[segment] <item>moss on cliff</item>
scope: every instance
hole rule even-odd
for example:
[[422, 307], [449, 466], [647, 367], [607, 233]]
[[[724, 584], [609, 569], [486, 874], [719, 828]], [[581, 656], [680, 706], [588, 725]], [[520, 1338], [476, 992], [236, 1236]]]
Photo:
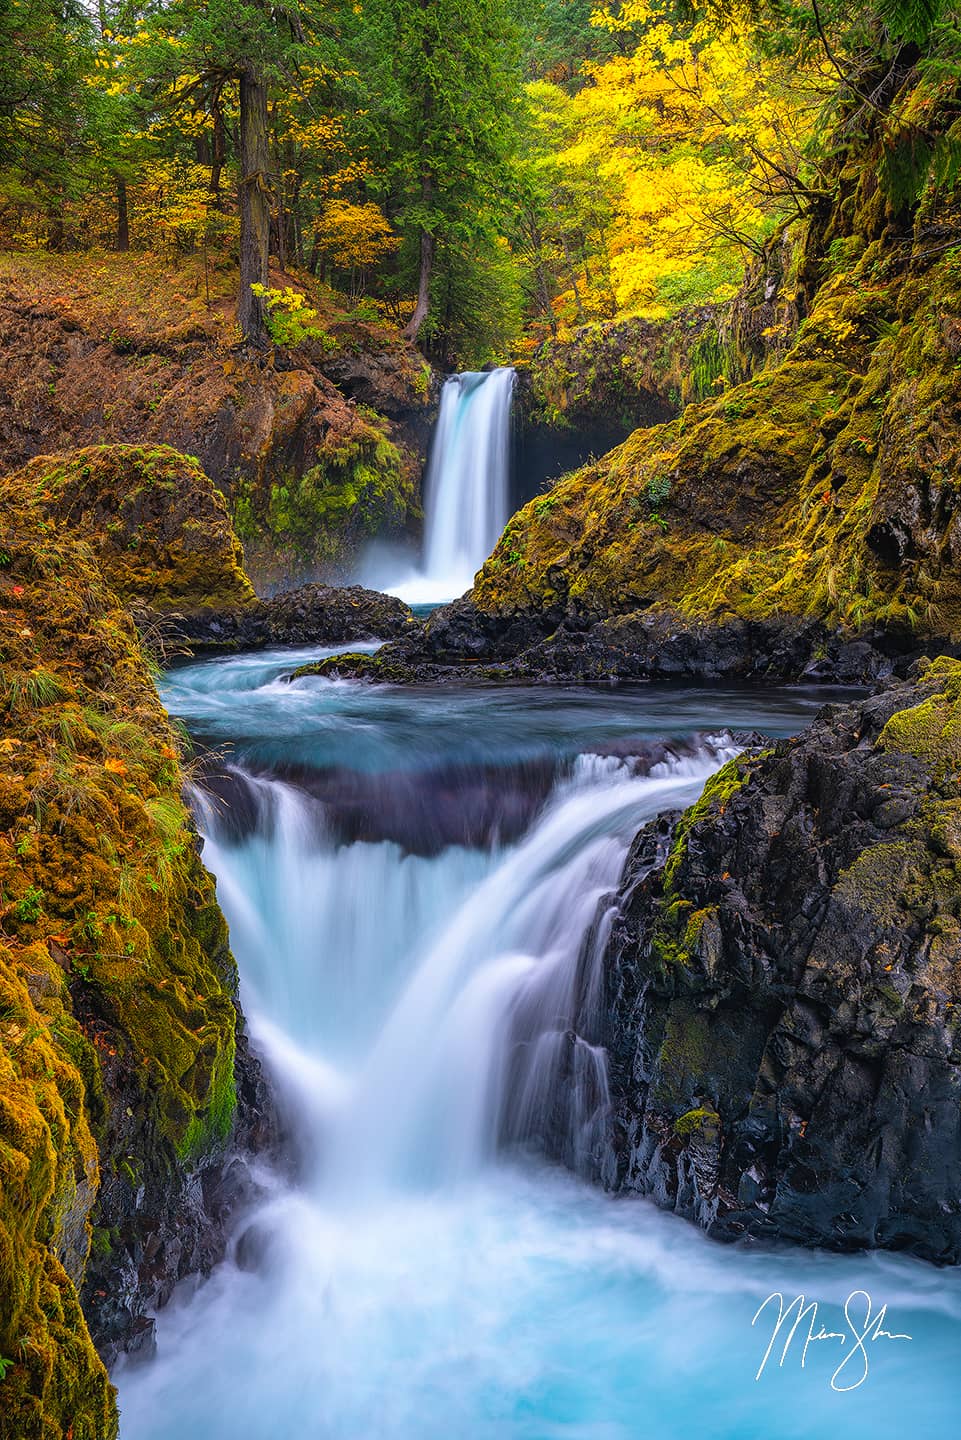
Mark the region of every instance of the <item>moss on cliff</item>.
[[[878, 185], [877, 172], [888, 138], [876, 132], [847, 155], [833, 212], [796, 229], [794, 244], [809, 312], [786, 348], [775, 347], [752, 378], [730, 387], [726, 377], [747, 373], [748, 366], [728, 356], [718, 332], [706, 332], [684, 353], [697, 370], [695, 389], [706, 394], [718, 379], [726, 386], [717, 398], [689, 406], [674, 422], [636, 433], [601, 462], [567, 477], [513, 518], [472, 593], [479, 609], [498, 616], [565, 606], [590, 617], [661, 607], [712, 619], [809, 617], [851, 634], [867, 626], [961, 638], [961, 512], [957, 481], [961, 466], [961, 224], [956, 209], [929, 192], [905, 226]], [[930, 96], [925, 121], [935, 129], [954, 118], [955, 95], [946, 91]], [[934, 227], [940, 244], [928, 243]]]
[[[77, 1299], [89, 1257], [91, 1220], [101, 1183], [130, 1183], [130, 1211], [145, 1179], [176, 1192], [192, 1165], [219, 1149], [229, 1129], [235, 1101], [236, 977], [223, 922], [181, 794], [183, 779], [176, 737], [159, 702], [131, 620], [100, 570], [101, 564], [127, 595], [143, 593], [143, 545], [130, 560], [55, 530], [52, 515], [90, 534], [92, 507], [111, 504], [104, 481], [114, 475], [166, 496], [171, 467], [182, 477], [184, 461], [170, 452], [126, 454], [98, 450], [62, 461], [38, 461], [1, 483], [3, 528], [0, 540], [0, 712], [3, 722], [0, 828], [0, 1356], [13, 1362], [0, 1384], [0, 1436], [15, 1440], [109, 1440], [117, 1426], [107, 1375], [90, 1342]], [[237, 593], [245, 588], [230, 544], [218, 548]], [[214, 491], [201, 475], [190, 476], [209, 504]], [[151, 547], [146, 572], [153, 574], [158, 552]]]
[[687, 967], [691, 962], [692, 956], [700, 952], [703, 937], [714, 912], [712, 907], [697, 908], [679, 891], [677, 883], [686, 855], [692, 832], [702, 823], [712, 823], [724, 814], [729, 801], [747, 782], [753, 761], [750, 757], [736, 757], [720, 768], [707, 782], [700, 798], [679, 820], [663, 872], [664, 903], [651, 934], [651, 952], [664, 972], [669, 973], [676, 966]]
[[[294, 472], [271, 483], [264, 519], [269, 534], [281, 544], [290, 544], [302, 560], [342, 561], [361, 540], [402, 525], [417, 509], [417, 469], [410, 457], [389, 439], [383, 424], [371, 411], [360, 411], [353, 431], [345, 436], [330, 436], [316, 452], [316, 463], [302, 473]], [[257, 521], [250, 491], [242, 492], [245, 531], [250, 538], [256, 535]]]
[[639, 873], [650, 850], [637, 845], [621, 891], [626, 922], [612, 936], [607, 987], [613, 1003], [608, 1048], [618, 1182], [643, 1190], [728, 1239], [754, 1235], [846, 1249], [884, 1246], [952, 1264], [961, 1252], [958, 1149], [961, 892], [961, 759], [955, 731], [961, 700], [961, 661], [941, 659], [849, 706], [826, 706], [808, 731], [751, 760], [745, 784], [735, 785], [735, 772], [684, 816], [665, 870]]
[[940, 657], [923, 668], [922, 677], [926, 683], [935, 687], [934, 692], [917, 705], [898, 712], [888, 722], [878, 740], [882, 748], [916, 756], [941, 771], [956, 771], [961, 765], [961, 663], [946, 657]]

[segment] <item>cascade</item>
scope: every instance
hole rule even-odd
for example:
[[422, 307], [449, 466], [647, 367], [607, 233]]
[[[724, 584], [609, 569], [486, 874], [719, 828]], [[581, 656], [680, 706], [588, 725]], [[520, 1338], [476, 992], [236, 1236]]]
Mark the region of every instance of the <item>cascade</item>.
[[488, 372], [466, 372], [449, 378], [444, 386], [424, 484], [425, 531], [422, 564], [417, 575], [389, 589], [411, 603], [451, 600], [469, 589], [478, 570], [492, 550], [509, 517], [510, 418], [515, 376], [513, 368], [501, 367]]
[[[201, 662], [171, 675], [164, 693], [194, 730], [219, 743], [234, 734], [230, 759], [214, 758], [223, 784], [193, 797], [197, 823], [231, 930], [253, 1042], [271, 1076], [295, 1150], [291, 1167], [264, 1168], [262, 1196], [238, 1226], [230, 1259], [159, 1314], [157, 1359], [118, 1369], [123, 1440], [292, 1440], [303, 1435], [390, 1440], [529, 1440], [705, 1434], [748, 1440], [793, 1433], [783, 1417], [803, 1413], [815, 1433], [835, 1433], [837, 1396], [799, 1369], [758, 1390], [749, 1423], [743, 1405], [758, 1360], [751, 1318], [765, 1294], [814, 1292], [835, 1306], [860, 1285], [889, 1302], [917, 1343], [872, 1369], [870, 1396], [844, 1414], [848, 1440], [868, 1440], [908, 1403], [922, 1433], [944, 1433], [961, 1322], [961, 1287], [891, 1256], [842, 1258], [717, 1248], [690, 1226], [640, 1200], [610, 1197], [584, 1180], [603, 1174], [608, 1127], [604, 954], [625, 859], [638, 828], [657, 814], [687, 806], [735, 746], [719, 725], [791, 732], [808, 703], [802, 696], [719, 691], [585, 693], [564, 697], [467, 687], [440, 697], [312, 679], [278, 685], [288, 655]], [[461, 830], [452, 821], [469, 797], [477, 820]], [[411, 824], [397, 825], [397, 807], [412, 810]]]

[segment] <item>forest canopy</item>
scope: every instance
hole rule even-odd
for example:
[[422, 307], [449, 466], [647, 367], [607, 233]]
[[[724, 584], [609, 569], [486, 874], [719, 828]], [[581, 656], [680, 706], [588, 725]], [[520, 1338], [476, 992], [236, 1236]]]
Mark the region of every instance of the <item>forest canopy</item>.
[[[9, 0], [0, 15], [0, 239], [11, 249], [155, 251], [173, 257], [203, 252], [205, 263], [237, 267], [238, 322], [248, 343], [269, 342], [272, 274], [308, 273], [397, 326], [445, 364], [483, 363], [591, 321], [634, 315], [657, 318], [733, 295], [745, 270], [785, 222], [829, 201], [846, 144], [889, 99], [884, 89], [911, 67], [957, 67], [956, 13], [935, 0], [879, 0], [855, 9], [837, 0], [457, 0], [295, 0], [275, 6], [256, 0], [98, 0]], [[961, 141], [927, 139], [922, 118], [893, 108], [885, 120], [889, 159], [884, 178], [894, 196], [954, 181]]]

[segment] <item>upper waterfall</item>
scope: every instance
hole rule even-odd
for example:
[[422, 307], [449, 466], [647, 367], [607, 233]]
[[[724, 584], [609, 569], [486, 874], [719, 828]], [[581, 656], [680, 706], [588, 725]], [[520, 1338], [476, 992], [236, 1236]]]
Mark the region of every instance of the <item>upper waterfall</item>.
[[425, 482], [425, 523], [424, 574], [431, 583], [451, 582], [447, 587], [453, 596], [470, 587], [475, 573], [490, 553], [508, 519], [509, 434], [511, 406], [515, 371], [505, 367], [486, 373], [469, 372], [450, 378], [444, 386], [437, 428]]
[[471, 588], [475, 574], [491, 552], [509, 518], [510, 425], [515, 372], [511, 367], [500, 367], [488, 372], [466, 372], [450, 377], [444, 385], [424, 483], [425, 532], [422, 556], [416, 571], [398, 578], [388, 576], [376, 562], [360, 578], [413, 604], [447, 602]]

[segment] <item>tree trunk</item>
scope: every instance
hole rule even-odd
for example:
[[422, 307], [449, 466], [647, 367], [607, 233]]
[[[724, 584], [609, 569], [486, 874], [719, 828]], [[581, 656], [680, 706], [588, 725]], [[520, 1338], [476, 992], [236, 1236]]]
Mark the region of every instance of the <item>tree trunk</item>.
[[118, 177], [116, 185], [117, 219], [116, 248], [119, 252], [125, 252], [129, 250], [129, 222], [127, 188], [125, 181]]
[[219, 89], [211, 98], [211, 109], [213, 128], [209, 189], [212, 197], [212, 203], [217, 210], [223, 210], [223, 201], [221, 195], [221, 180], [226, 154], [226, 132]]
[[261, 347], [267, 345], [266, 309], [263, 297], [254, 293], [252, 287], [255, 283], [267, 287], [270, 213], [270, 191], [268, 175], [268, 124], [266, 87], [255, 72], [247, 71], [240, 76], [240, 154], [242, 175], [239, 188], [240, 214], [240, 290], [237, 315], [242, 334], [248, 343]]
[[429, 308], [430, 285], [436, 249], [435, 237], [422, 228], [420, 239], [420, 271], [418, 297], [414, 312], [403, 332], [404, 336], [412, 341], [416, 340]]

